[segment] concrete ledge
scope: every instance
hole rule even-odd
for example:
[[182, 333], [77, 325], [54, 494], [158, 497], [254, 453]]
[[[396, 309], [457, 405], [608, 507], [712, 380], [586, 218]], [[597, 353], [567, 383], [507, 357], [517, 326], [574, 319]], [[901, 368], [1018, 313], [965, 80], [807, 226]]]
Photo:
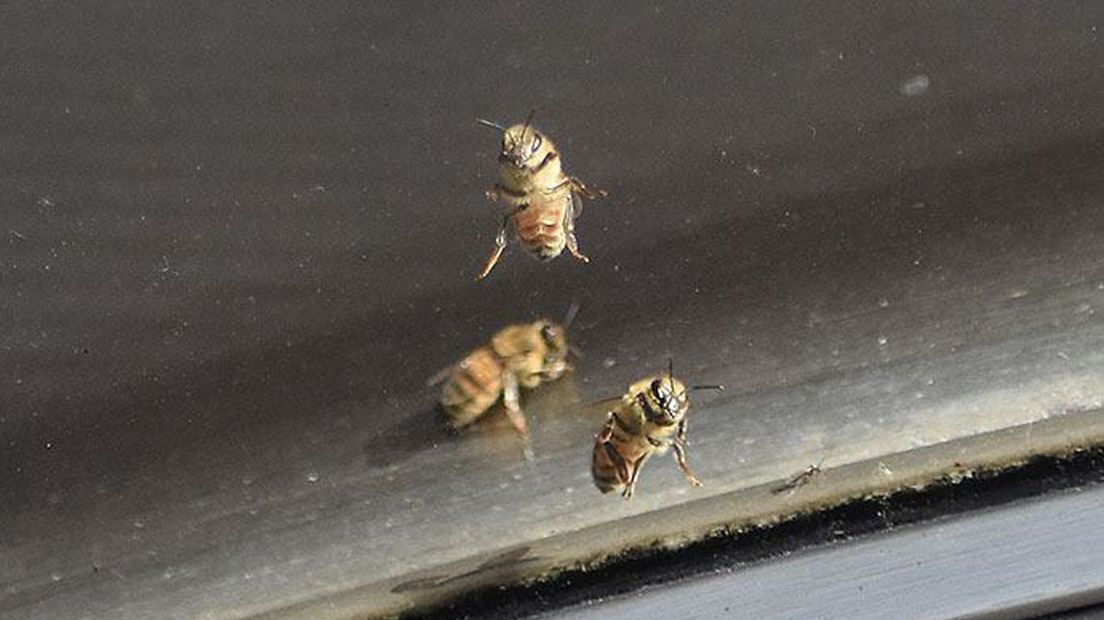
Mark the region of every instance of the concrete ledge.
[[407, 610], [430, 608], [475, 590], [547, 579], [564, 570], [593, 568], [622, 554], [654, 548], [675, 548], [712, 536], [738, 535], [743, 531], [779, 523], [802, 513], [830, 508], [858, 498], [889, 495], [904, 489], [921, 489], [934, 482], [959, 480], [1016, 466], [1042, 454], [1057, 456], [1104, 444], [1104, 411], [1093, 409], [878, 458], [828, 468], [792, 492], [777, 492], [784, 479], [623, 519], [616, 522], [555, 535], [520, 546], [479, 554], [465, 559], [266, 614], [275, 618], [387, 616]]

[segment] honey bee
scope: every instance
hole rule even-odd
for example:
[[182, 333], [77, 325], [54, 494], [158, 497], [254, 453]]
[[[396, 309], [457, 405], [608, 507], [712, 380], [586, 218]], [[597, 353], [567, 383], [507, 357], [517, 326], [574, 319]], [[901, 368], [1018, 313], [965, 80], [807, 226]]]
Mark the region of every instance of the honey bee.
[[675, 459], [685, 478], [693, 486], [701, 486], [701, 482], [688, 465], [686, 455], [687, 414], [690, 406], [687, 391], [703, 389], [724, 390], [721, 385], [705, 385], [688, 388], [674, 377], [673, 368], [670, 364], [667, 373], [645, 378], [633, 383], [609, 413], [607, 421], [595, 440], [592, 455], [592, 475], [595, 485], [604, 494], [618, 489], [626, 500], [633, 495], [640, 471], [647, 460], [654, 454], [660, 454], [673, 447]]
[[532, 111], [525, 123], [506, 128], [495, 122], [477, 119], [479, 123], [503, 131], [502, 150], [498, 157], [500, 180], [485, 193], [492, 202], [502, 199], [510, 208], [503, 220], [495, 240], [495, 249], [477, 279], [484, 279], [495, 266], [507, 245], [507, 230], [511, 225], [522, 247], [541, 261], [548, 261], [559, 256], [565, 248], [578, 260], [589, 263], [588, 258], [580, 252], [573, 224], [583, 208], [580, 195], [591, 199], [608, 195], [605, 190], [589, 188], [577, 178], [568, 176], [563, 172], [560, 154], [551, 140], [531, 125]]
[[451, 427], [458, 430], [469, 425], [484, 414], [501, 398], [508, 418], [525, 443], [526, 456], [531, 458], [528, 425], [520, 404], [520, 388], [532, 389], [544, 382], [556, 380], [571, 368], [567, 357], [572, 348], [567, 344], [566, 331], [578, 310], [574, 305], [561, 325], [545, 318], [526, 324], [510, 325], [497, 332], [488, 343], [474, 350], [459, 362], [447, 368], [430, 380], [430, 384], [445, 382], [439, 401]]

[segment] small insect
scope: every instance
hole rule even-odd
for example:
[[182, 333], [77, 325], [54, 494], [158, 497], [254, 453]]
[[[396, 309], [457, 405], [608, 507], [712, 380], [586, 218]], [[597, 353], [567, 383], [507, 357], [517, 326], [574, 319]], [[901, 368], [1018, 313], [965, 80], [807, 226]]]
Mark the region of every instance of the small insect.
[[581, 181], [564, 173], [559, 152], [552, 141], [531, 125], [532, 111], [524, 123], [507, 128], [494, 122], [477, 118], [478, 123], [503, 131], [502, 150], [498, 157], [500, 180], [485, 193], [491, 201], [503, 200], [510, 208], [504, 217], [495, 241], [495, 249], [477, 279], [484, 279], [495, 266], [507, 245], [507, 230], [511, 225], [522, 247], [540, 260], [547, 261], [559, 256], [565, 248], [578, 260], [589, 263], [588, 258], [580, 252], [574, 230], [574, 223], [582, 209], [581, 195], [591, 199], [608, 195], [606, 190], [589, 188]]
[[807, 484], [816, 476], [823, 473], [819, 463], [814, 465], [810, 465], [804, 470], [791, 478], [782, 484], [771, 489], [772, 494], [779, 494], [787, 491], [791, 492]]
[[[673, 447], [675, 459], [687, 481], [694, 487], [702, 484], [689, 466], [686, 459], [687, 414], [689, 410], [688, 388], [674, 377], [673, 364], [669, 364], [668, 373], [642, 379], [632, 384], [609, 413], [607, 422], [596, 437], [592, 453], [592, 475], [595, 485], [603, 493], [619, 490], [626, 499], [633, 495], [640, 471], [646, 461], [654, 454], [660, 454]], [[689, 391], [704, 389], [724, 390], [720, 385], [693, 386]]]
[[458, 363], [443, 370], [430, 380], [429, 385], [445, 382], [439, 402], [454, 429], [464, 428], [483, 415], [501, 398], [508, 418], [526, 444], [526, 456], [531, 457], [528, 441], [529, 434], [527, 422], [520, 405], [520, 388], [533, 389], [543, 382], [556, 380], [571, 368], [566, 358], [572, 349], [567, 343], [566, 332], [578, 310], [578, 305], [573, 305], [561, 325], [545, 318], [526, 324], [510, 325], [496, 333], [488, 343], [474, 350]]

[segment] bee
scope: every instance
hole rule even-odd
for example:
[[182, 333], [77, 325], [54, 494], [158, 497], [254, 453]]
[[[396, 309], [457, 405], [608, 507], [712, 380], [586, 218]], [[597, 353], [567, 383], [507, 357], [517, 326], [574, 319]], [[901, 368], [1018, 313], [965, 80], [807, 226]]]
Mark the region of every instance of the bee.
[[592, 199], [608, 195], [608, 191], [590, 188], [577, 178], [566, 175], [562, 168], [560, 153], [552, 141], [531, 125], [532, 111], [524, 123], [507, 128], [494, 122], [477, 118], [478, 123], [503, 131], [502, 150], [498, 157], [499, 180], [485, 193], [492, 202], [502, 199], [510, 208], [503, 220], [495, 240], [495, 249], [477, 279], [484, 279], [495, 266], [507, 245], [507, 231], [511, 226], [522, 247], [541, 261], [548, 261], [559, 256], [565, 248], [577, 259], [585, 263], [590, 260], [579, 250], [573, 224], [583, 208], [580, 196]]
[[[667, 373], [645, 378], [633, 383], [615, 405], [602, 429], [596, 437], [592, 453], [592, 475], [595, 485], [603, 493], [619, 490], [626, 500], [633, 495], [640, 471], [647, 460], [654, 454], [662, 454], [669, 448], [673, 449], [675, 459], [686, 480], [693, 486], [701, 486], [701, 482], [688, 465], [686, 455], [687, 414], [689, 410], [688, 388], [674, 377], [673, 366], [669, 364]], [[692, 386], [689, 390], [707, 389], [724, 390], [721, 385]]]
[[507, 326], [495, 334], [488, 343], [474, 350], [459, 362], [443, 370], [430, 381], [430, 385], [445, 382], [439, 402], [452, 428], [458, 430], [468, 426], [483, 415], [501, 398], [507, 417], [525, 443], [527, 457], [531, 457], [528, 425], [520, 404], [520, 388], [534, 389], [544, 382], [556, 380], [571, 368], [567, 358], [571, 348], [567, 343], [566, 332], [577, 311], [577, 306], [572, 306], [562, 325], [544, 318], [530, 323]]

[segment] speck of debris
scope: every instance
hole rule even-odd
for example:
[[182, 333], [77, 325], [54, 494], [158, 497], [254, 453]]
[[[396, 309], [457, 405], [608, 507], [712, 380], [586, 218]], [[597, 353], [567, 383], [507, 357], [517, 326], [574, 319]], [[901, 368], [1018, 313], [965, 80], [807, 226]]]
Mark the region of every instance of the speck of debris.
[[899, 91], [902, 95], [911, 97], [921, 95], [927, 92], [931, 83], [930, 78], [926, 75], [920, 74], [908, 78], [899, 84]]

